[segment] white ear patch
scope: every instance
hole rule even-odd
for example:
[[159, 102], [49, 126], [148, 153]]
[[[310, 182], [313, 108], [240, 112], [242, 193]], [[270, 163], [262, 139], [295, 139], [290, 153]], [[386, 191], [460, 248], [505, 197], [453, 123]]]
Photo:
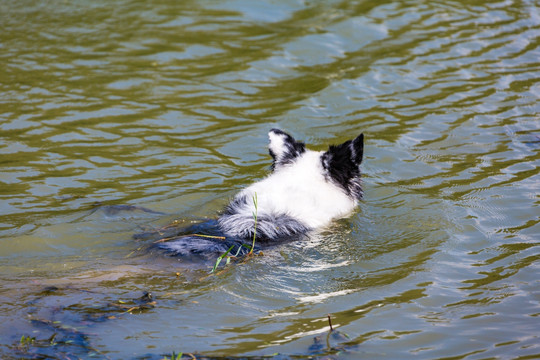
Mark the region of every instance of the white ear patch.
[[287, 150], [287, 146], [285, 144], [286, 137], [287, 135], [283, 133], [279, 133], [274, 131], [270, 131], [268, 135], [270, 140], [269, 147], [270, 150], [278, 160], [283, 158], [284, 157]]
[[290, 135], [278, 129], [272, 129], [268, 134], [270, 140], [269, 147], [269, 152], [273, 159], [272, 169], [274, 170], [288, 164], [292, 163], [305, 152], [305, 143], [297, 141]]

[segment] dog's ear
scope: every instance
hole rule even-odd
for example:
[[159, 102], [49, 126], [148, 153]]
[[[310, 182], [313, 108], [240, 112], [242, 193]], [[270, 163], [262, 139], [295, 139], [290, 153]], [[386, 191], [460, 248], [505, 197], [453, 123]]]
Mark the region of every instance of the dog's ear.
[[362, 191], [359, 180], [361, 174], [359, 167], [363, 159], [363, 154], [364, 136], [361, 134], [353, 140], [350, 140], [335, 146], [333, 145], [321, 156], [322, 164], [330, 176], [336, 183], [340, 185], [352, 196], [358, 198], [362, 197]]
[[325, 168], [329, 168], [331, 164], [337, 167], [341, 167], [346, 164], [349, 166], [353, 165], [355, 166], [359, 166], [363, 159], [364, 136], [363, 133], [357, 137], [353, 140], [349, 140], [339, 145], [331, 145], [328, 151], [322, 156], [325, 161]]
[[273, 159], [272, 169], [291, 163], [300, 155], [305, 152], [305, 144], [301, 142], [296, 141], [293, 137], [279, 129], [272, 129], [268, 134], [270, 142], [269, 145], [269, 152]]
[[363, 133], [362, 133], [357, 137], [355, 138], [349, 146], [350, 146], [351, 150], [351, 158], [353, 162], [357, 165], [361, 164], [363, 159], [364, 137]]

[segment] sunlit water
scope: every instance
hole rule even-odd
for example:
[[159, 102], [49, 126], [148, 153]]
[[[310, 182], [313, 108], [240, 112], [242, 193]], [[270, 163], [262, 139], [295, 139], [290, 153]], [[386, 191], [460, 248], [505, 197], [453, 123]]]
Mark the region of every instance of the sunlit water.
[[[0, 1], [0, 353], [4, 359], [37, 356], [123, 359], [171, 356], [173, 351], [216, 357], [283, 354], [275, 358], [331, 356], [339, 358], [503, 359], [540, 357], [540, 201], [540, 6], [537, 1], [182, 1], [52, 1]], [[280, 246], [242, 263], [231, 264], [219, 275], [208, 276], [211, 263], [187, 263], [148, 250], [147, 244], [133, 239], [133, 234], [177, 221], [181, 224], [215, 216], [237, 190], [268, 172], [267, 131], [273, 127], [280, 127], [319, 150], [365, 132], [365, 198], [357, 212], [309, 239]], [[153, 303], [136, 309], [145, 290], [153, 294]], [[328, 313], [337, 332], [329, 334]]]

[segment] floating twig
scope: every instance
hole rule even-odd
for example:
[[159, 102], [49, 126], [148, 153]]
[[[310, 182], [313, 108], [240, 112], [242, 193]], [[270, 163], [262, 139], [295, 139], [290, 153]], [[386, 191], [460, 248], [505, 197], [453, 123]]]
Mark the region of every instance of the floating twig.
[[226, 240], [226, 237], [222, 236], [216, 236], [200, 234], [185, 234], [187, 235], [175, 236], [165, 238], [154, 241], [154, 243], [158, 243], [165, 242], [188, 237], [198, 237], [216, 239], [222, 240]]

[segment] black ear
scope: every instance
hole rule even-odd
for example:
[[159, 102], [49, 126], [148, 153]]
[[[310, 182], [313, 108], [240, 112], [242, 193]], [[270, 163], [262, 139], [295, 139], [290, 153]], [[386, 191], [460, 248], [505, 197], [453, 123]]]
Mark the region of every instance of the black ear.
[[354, 139], [350, 145], [351, 149], [351, 158], [353, 162], [357, 165], [361, 164], [363, 159], [364, 137], [363, 133], [361, 133], [358, 137]]
[[279, 129], [272, 129], [268, 134], [270, 142], [269, 145], [269, 152], [273, 159], [272, 169], [291, 163], [300, 155], [305, 152], [305, 144], [301, 142], [297, 142], [293, 137]]
[[325, 169], [332, 180], [339, 185], [351, 196], [357, 198], [361, 198], [362, 192], [360, 181], [361, 174], [359, 166], [363, 159], [363, 154], [364, 136], [361, 134], [353, 140], [346, 141], [342, 144], [335, 146], [330, 146], [328, 151], [323, 154], [321, 158], [322, 164]]

